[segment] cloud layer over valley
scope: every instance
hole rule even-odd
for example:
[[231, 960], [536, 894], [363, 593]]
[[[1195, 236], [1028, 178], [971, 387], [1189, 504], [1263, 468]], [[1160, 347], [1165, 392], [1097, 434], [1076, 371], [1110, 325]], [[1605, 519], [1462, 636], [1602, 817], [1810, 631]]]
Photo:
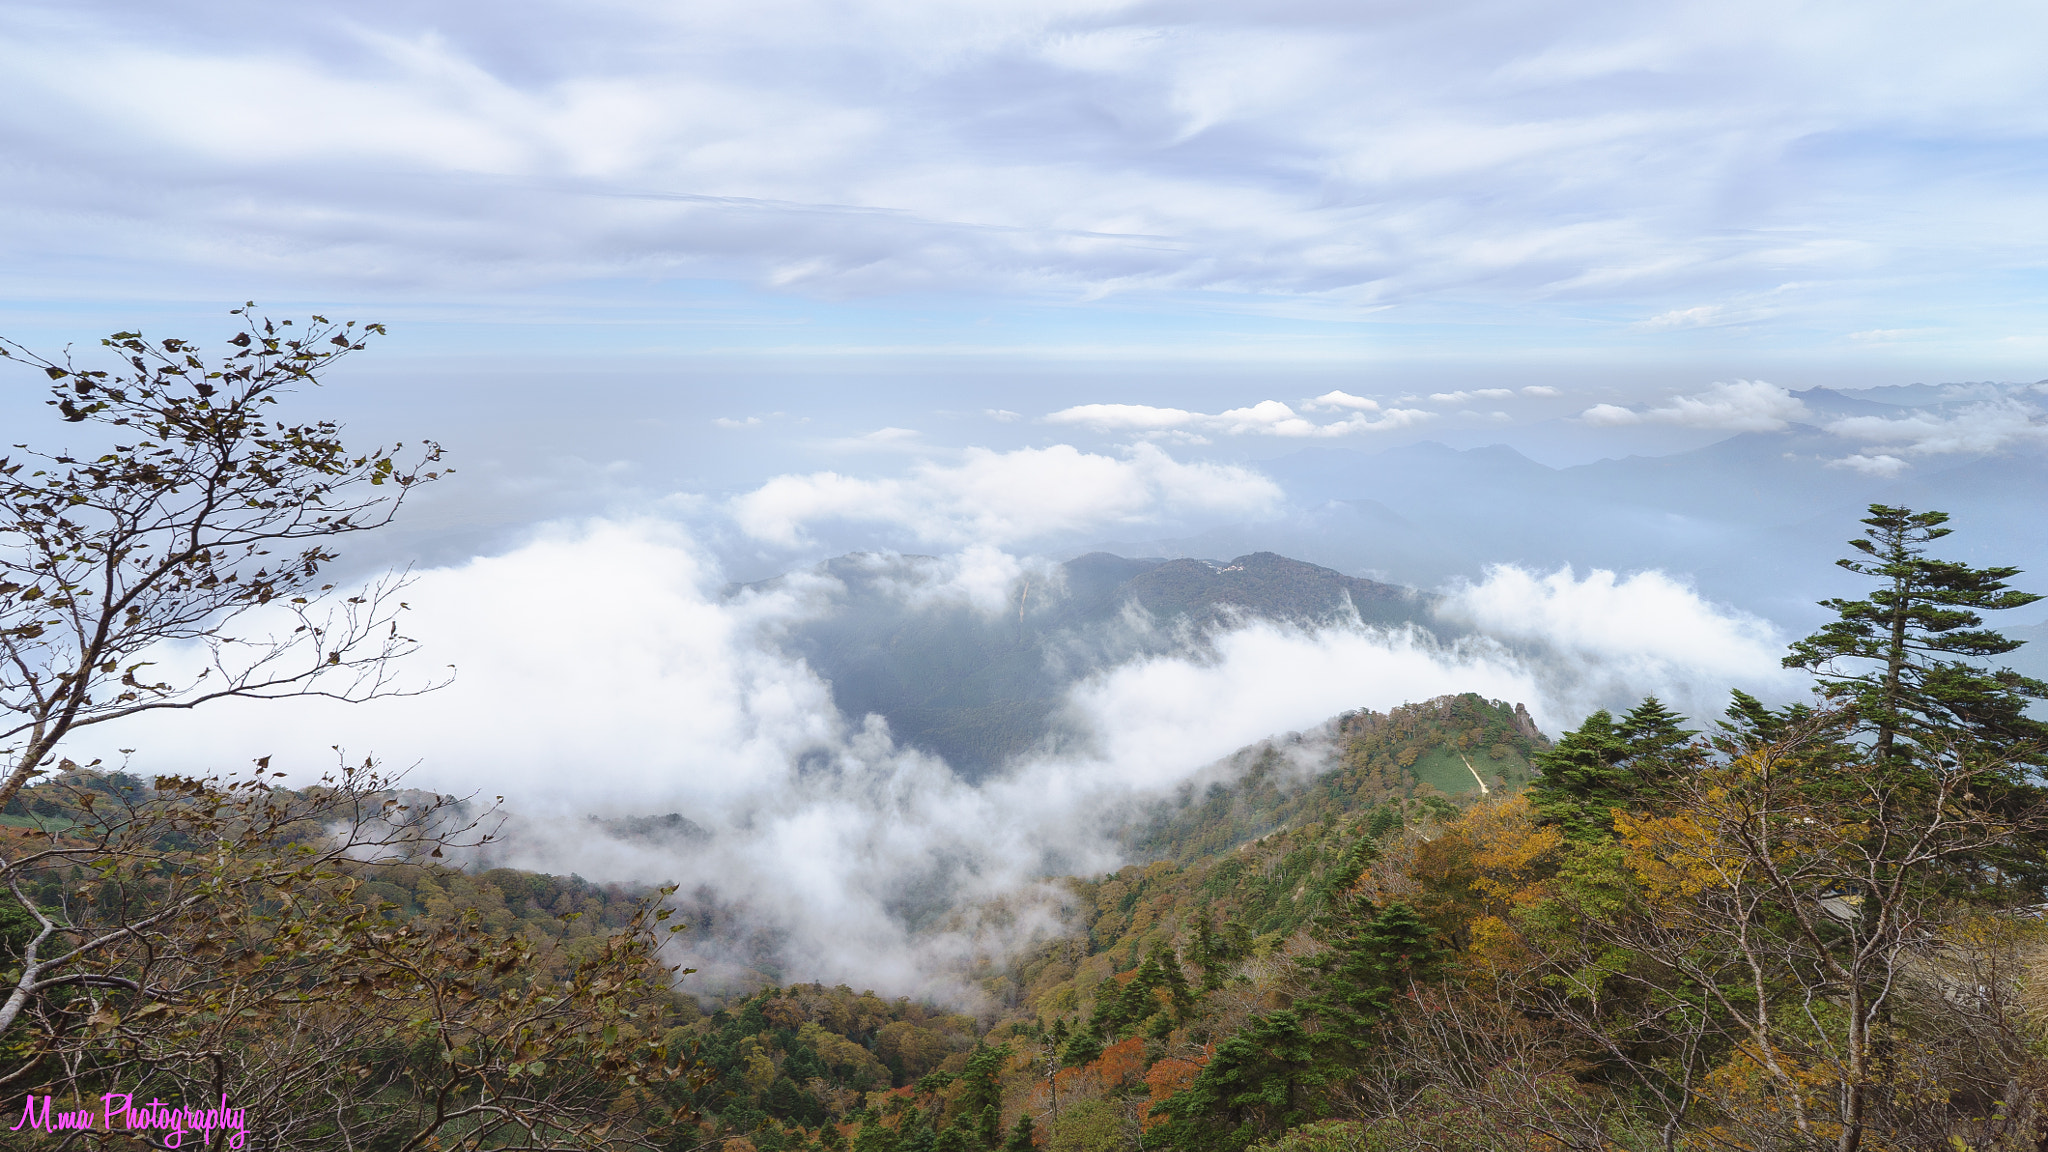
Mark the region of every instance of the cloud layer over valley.
[[[734, 979], [743, 967], [948, 996], [964, 955], [1006, 949], [1057, 924], [1058, 898], [1040, 878], [1116, 865], [1108, 820], [1172, 789], [1238, 747], [1361, 707], [1379, 709], [1461, 690], [1526, 704], [1554, 732], [1594, 706], [1624, 704], [1649, 691], [1696, 711], [1717, 710], [1730, 683], [1775, 696], [1797, 689], [1775, 667], [1776, 639], [1761, 622], [1713, 605], [1664, 575], [1494, 570], [1448, 591], [1439, 608], [1449, 641], [1418, 630], [1247, 620], [1200, 641], [1109, 663], [1067, 684], [1062, 739], [975, 781], [893, 736], [881, 717], [843, 714], [830, 684], [788, 647], [792, 632], [845, 610], [846, 585], [824, 571], [798, 572], [774, 584], [733, 590], [690, 533], [674, 523], [643, 520], [558, 526], [515, 552], [417, 574], [410, 631], [461, 672], [450, 687], [426, 696], [355, 707], [231, 705], [128, 729], [140, 770], [226, 765], [265, 753], [303, 782], [330, 760], [329, 743], [415, 767], [413, 785], [505, 798], [519, 819], [497, 861], [604, 880], [670, 882], [745, 927], [691, 962]], [[928, 561], [877, 555], [868, 562], [910, 613], [1014, 614], [1022, 581], [1035, 580], [1042, 600], [1060, 593], [1044, 563], [977, 544]], [[657, 839], [606, 836], [585, 817], [658, 815], [678, 811], [709, 836]], [[1007, 918], [977, 922], [972, 910], [998, 899]]]
[[[1059, 924], [1060, 898], [1045, 877], [1116, 866], [1115, 822], [1256, 741], [1315, 728], [1337, 714], [1468, 692], [1524, 705], [1551, 734], [1651, 693], [1706, 725], [1734, 687], [1782, 701], [1804, 690], [1777, 660], [1840, 574], [1830, 563], [1864, 505], [1877, 498], [1958, 512], [1957, 546], [1997, 549], [1986, 561], [2032, 565], [2039, 541], [1985, 530], [2035, 517], [2047, 484], [2038, 386], [1968, 385], [1840, 392], [1743, 380], [1591, 409], [1540, 385], [1370, 396], [1342, 389], [1230, 407], [1091, 403], [1004, 413], [1001, 426], [1036, 428], [1037, 444], [958, 447], [893, 424], [858, 440], [835, 467], [784, 470], [741, 486], [635, 498], [626, 514], [557, 520], [473, 559], [418, 570], [407, 594], [425, 680], [444, 662], [460, 671], [443, 691], [361, 706], [220, 704], [190, 715], [162, 714], [66, 751], [80, 761], [132, 746], [138, 771], [226, 768], [266, 754], [302, 782], [333, 761], [332, 745], [412, 769], [416, 786], [505, 799], [517, 819], [494, 861], [603, 880], [679, 883], [710, 932], [692, 962], [723, 979], [816, 977], [954, 997], [966, 956], [1003, 953]], [[1547, 403], [1560, 427], [1677, 427], [1726, 439], [1687, 453], [1551, 468], [1501, 445], [1465, 450], [1419, 441], [1367, 453], [1329, 443], [1331, 427]], [[1231, 458], [1230, 444], [1290, 441], [1286, 456]], [[633, 822], [675, 813], [675, 827]]]

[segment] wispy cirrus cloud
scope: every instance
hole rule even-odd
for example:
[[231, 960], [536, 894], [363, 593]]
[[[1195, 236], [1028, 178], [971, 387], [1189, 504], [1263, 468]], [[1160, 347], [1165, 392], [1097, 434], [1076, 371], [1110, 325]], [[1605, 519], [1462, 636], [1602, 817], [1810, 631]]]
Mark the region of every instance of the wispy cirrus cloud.
[[[1368, 307], [1453, 297], [1484, 311], [1554, 299], [1649, 314], [1648, 336], [1722, 324], [1730, 314], [1699, 299], [1747, 299], [1783, 284], [1789, 267], [1804, 287], [1772, 305], [1787, 315], [1939, 274], [1946, 282], [2048, 253], [2048, 222], [2024, 209], [2048, 124], [2048, 84], [2028, 47], [2048, 35], [2048, 14], [2029, 9], [1782, 9], [1762, 4], [1462, 0], [1421, 10], [1080, 0], [959, 6], [782, 0], [774, 4], [528, 5], [512, 25], [463, 0], [279, 9], [254, 22], [235, 4], [186, 9], [107, 0], [12, 6], [0, 19], [0, 212], [20, 226], [0, 240], [8, 264], [49, 284], [104, 283], [104, 261], [171, 279], [223, 272], [299, 283], [484, 288], [609, 277], [712, 276], [827, 296], [961, 289], [1053, 297], [1209, 289]], [[1910, 164], [1934, 140], [1944, 163]], [[1926, 324], [1873, 316], [1887, 331]]]

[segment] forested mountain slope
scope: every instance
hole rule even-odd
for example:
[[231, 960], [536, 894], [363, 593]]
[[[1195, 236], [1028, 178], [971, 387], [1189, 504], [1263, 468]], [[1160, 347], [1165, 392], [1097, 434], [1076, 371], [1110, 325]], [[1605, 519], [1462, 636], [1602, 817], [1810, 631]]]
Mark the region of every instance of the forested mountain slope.
[[1221, 767], [1222, 780], [1184, 786], [1174, 800], [1154, 807], [1124, 830], [1124, 840], [1135, 854], [1189, 862], [1285, 826], [1330, 820], [1375, 805], [1438, 797], [1470, 798], [1474, 792], [1515, 791], [1530, 779], [1529, 757], [1547, 743], [1524, 708], [1464, 694], [1396, 708], [1389, 715], [1360, 710], [1334, 718], [1328, 732], [1264, 742], [1234, 754]]
[[[459, 872], [439, 859], [470, 818], [444, 798], [350, 780], [290, 792], [264, 770], [232, 786], [65, 767], [0, 813], [0, 841], [24, 860], [0, 943], [14, 980], [44, 969], [33, 948], [180, 883], [223, 893], [173, 937], [179, 993], [127, 1016], [102, 1010], [101, 989], [146, 986], [121, 975], [47, 984], [36, 1035], [9, 1050], [26, 1068], [79, 1029], [108, 1030], [107, 1073], [201, 1031], [254, 1053], [297, 1044], [282, 1091], [247, 1073], [238, 1090], [270, 1093], [306, 1127], [438, 1123], [450, 1074], [478, 1099], [531, 1090], [599, 1134], [620, 1123], [645, 1147], [736, 1152], [1286, 1152], [1866, 1148], [2038, 1149], [2048, 1126], [2048, 921], [2048, 725], [2028, 715], [2048, 686], [2001, 666], [2017, 646], [1980, 616], [2042, 601], [2005, 583], [2016, 571], [1927, 558], [1945, 516], [1875, 505], [1849, 571], [1871, 578], [1884, 595], [1828, 602], [1841, 618], [1788, 649], [1823, 690], [1811, 703], [1771, 707], [1737, 690], [1721, 717], [1681, 717], [1650, 697], [1620, 716], [1597, 710], [1551, 745], [1520, 707], [1467, 694], [1363, 713], [1246, 748], [1124, 823], [1126, 868], [1047, 882], [1067, 898], [1066, 930], [1005, 955], [960, 961], [958, 1010], [821, 984], [787, 984], [707, 1007], [676, 993], [655, 956], [674, 891], [636, 892], [502, 869]], [[618, 837], [691, 840], [703, 831], [677, 816], [607, 822]], [[1099, 592], [1123, 616], [1150, 610], [1122, 592], [1145, 575], [1106, 564]], [[333, 841], [337, 827], [388, 849], [373, 865]], [[155, 947], [120, 962], [160, 983], [165, 955]], [[331, 1116], [304, 1103], [340, 1083], [351, 1101]], [[713, 917], [688, 930], [720, 937], [748, 928]], [[214, 1012], [205, 996], [245, 997], [249, 1008]]]
[[[1123, 831], [1132, 854], [1154, 859], [1102, 877], [1070, 878], [1073, 931], [979, 976], [989, 999], [979, 1018], [947, 1014], [842, 988], [802, 985], [756, 993], [690, 1027], [719, 1077], [697, 1102], [714, 1124], [768, 1150], [866, 1137], [868, 1150], [902, 1139], [909, 1149], [985, 1124], [981, 1111], [996, 1100], [1005, 1132], [1023, 1113], [1048, 1111], [1047, 1091], [1021, 1057], [1048, 1044], [1043, 1027], [1085, 1037], [1070, 1058], [1063, 1091], [1100, 1102], [1103, 1081], [1145, 1068], [1200, 1052], [1230, 1017], [1196, 1017], [1193, 996], [1243, 964], [1265, 964], [1357, 878], [1361, 845], [1409, 826], [1434, 829], [1483, 795], [1467, 761], [1479, 769], [1494, 796], [1518, 789], [1529, 779], [1529, 758], [1548, 746], [1521, 709], [1466, 694], [1379, 713], [1361, 711], [1338, 717], [1323, 734], [1262, 743], [1231, 757], [1212, 783], [1157, 805]], [[975, 1064], [977, 1053], [1000, 1049], [1009, 1054]]]
[[[1792, 645], [1786, 663], [1812, 671], [1824, 692], [1813, 703], [1771, 708], [1736, 690], [1723, 716], [1701, 724], [1649, 698], [1619, 717], [1600, 710], [1548, 747], [1517, 708], [1468, 696], [1339, 718], [1322, 731], [1251, 747], [1124, 830], [1136, 863], [1108, 876], [1069, 879], [1075, 929], [982, 976], [991, 1003], [976, 1039], [924, 1029], [936, 1068], [822, 1124], [763, 1095], [779, 1056], [722, 1070], [704, 1135], [750, 1123], [753, 1146], [865, 1152], [1132, 1152], [1378, 1152], [1383, 1149], [1494, 1149], [2039, 1148], [2048, 1120], [2040, 1025], [2048, 952], [2040, 901], [2048, 885], [2048, 726], [2026, 714], [2048, 684], [1949, 656], [1999, 659], [2018, 647], [1979, 616], [2040, 601], [2003, 583], [2018, 571], [1927, 559], [1947, 517], [1874, 504], [1850, 571], [1877, 579], [1887, 595], [1828, 602], [1841, 620]], [[815, 1062], [783, 1048], [781, 1064]]]

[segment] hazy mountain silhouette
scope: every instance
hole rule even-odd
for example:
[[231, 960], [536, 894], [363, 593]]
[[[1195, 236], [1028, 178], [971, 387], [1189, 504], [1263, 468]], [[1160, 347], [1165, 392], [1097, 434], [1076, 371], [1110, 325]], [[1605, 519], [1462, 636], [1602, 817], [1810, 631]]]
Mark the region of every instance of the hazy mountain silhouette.
[[[1225, 526], [1185, 537], [1098, 541], [1094, 547], [1126, 555], [1225, 555], [1265, 548], [1387, 581], [1431, 589], [1453, 579], [1479, 579], [1488, 563], [1511, 563], [1546, 570], [1568, 565], [1625, 571], [1658, 568], [1692, 578], [1706, 596], [1768, 616], [1794, 632], [1814, 626], [1825, 615], [1812, 601], [1858, 587], [1831, 567], [1873, 501], [1950, 512], [1958, 534], [1948, 543], [1960, 558], [2048, 573], [2048, 535], [2019, 528], [2039, 524], [2048, 500], [2048, 457], [2026, 445], [1987, 455], [1909, 454], [1896, 475], [1874, 474], [1842, 463], [1856, 446], [1812, 427], [1793, 425], [1782, 431], [1742, 433], [1697, 450], [1552, 468], [1503, 445], [1460, 450], [1429, 441], [1375, 452], [1315, 446], [1257, 464], [1286, 489], [1296, 509], [1282, 519]], [[1801, 395], [1820, 416], [1902, 410], [1816, 389]]]

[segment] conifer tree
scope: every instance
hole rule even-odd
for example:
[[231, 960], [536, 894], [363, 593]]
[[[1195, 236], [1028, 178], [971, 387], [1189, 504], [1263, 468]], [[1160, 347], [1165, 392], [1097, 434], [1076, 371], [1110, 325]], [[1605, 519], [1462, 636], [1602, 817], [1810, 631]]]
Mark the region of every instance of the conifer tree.
[[976, 1123], [976, 1143], [980, 1148], [994, 1149], [1000, 1140], [1001, 1072], [1012, 1051], [1006, 1046], [989, 1047], [984, 1045], [977, 1047], [969, 1057], [960, 1077], [964, 1090], [958, 1099], [959, 1117]]
[[1027, 1112], [1019, 1115], [1016, 1123], [1012, 1128], [1002, 1152], [1033, 1152], [1035, 1138], [1033, 1120]]
[[1685, 718], [1669, 710], [1654, 696], [1650, 696], [1624, 716], [1618, 732], [1627, 744], [1630, 764], [1652, 771], [1684, 762], [1691, 758], [1687, 744], [1698, 732], [1681, 728]]
[[1608, 839], [1612, 834], [1612, 811], [1626, 810], [1676, 772], [1698, 761], [1699, 753], [1689, 744], [1696, 732], [1679, 727], [1683, 720], [1651, 695], [1617, 722], [1607, 710], [1597, 711], [1534, 761], [1543, 774], [1530, 787], [1530, 804], [1546, 822], [1560, 825], [1569, 839], [1587, 844]]
[[1083, 1031], [1094, 1035], [1099, 1043], [1113, 1042], [1124, 1023], [1124, 985], [1120, 985], [1111, 980], [1098, 987], [1094, 1005]]
[[1162, 1011], [1152, 1016], [1143, 1032], [1144, 1038], [1166, 1043], [1170, 1039], [1177, 1025], [1176, 1018], [1173, 1013]]
[[1251, 1018], [1241, 1030], [1221, 1042], [1187, 1089], [1174, 1094], [1155, 1109], [1167, 1118], [1164, 1144], [1188, 1152], [1238, 1152], [1264, 1136], [1313, 1118], [1329, 1076], [1318, 1065], [1308, 1033], [1298, 1013], [1286, 1010]]
[[1160, 975], [1155, 987], [1163, 988], [1167, 991], [1176, 1024], [1185, 1021], [1194, 1010], [1195, 998], [1183, 971], [1178, 952], [1162, 942], [1155, 946], [1153, 958], [1157, 963]]
[[896, 1152], [936, 1152], [937, 1134], [934, 1129], [937, 1107], [932, 1118], [927, 1118], [913, 1106], [904, 1115], [897, 1126]]
[[1222, 1044], [1188, 1088], [1165, 1101], [1158, 1110], [1169, 1119], [1166, 1133], [1168, 1146], [1200, 1152], [1234, 1152], [1271, 1133], [1326, 1113], [1331, 1105], [1329, 1090], [1354, 1072], [1374, 1044], [1377, 1027], [1403, 989], [1439, 976], [1447, 958], [1427, 924], [1406, 904], [1395, 903], [1380, 911], [1365, 899], [1353, 899], [1322, 923], [1327, 949], [1305, 964], [1313, 990], [1292, 1009], [1255, 1017]]
[[1736, 689], [1731, 691], [1731, 703], [1718, 725], [1719, 731], [1713, 739], [1714, 746], [1725, 755], [1735, 756], [1748, 749], [1774, 744], [1784, 740], [1791, 730], [1812, 715], [1811, 709], [1802, 704], [1792, 704], [1774, 710], [1747, 692]]
[[1061, 1052], [1061, 1062], [1065, 1067], [1078, 1067], [1091, 1063], [1100, 1058], [1103, 1047], [1103, 1039], [1091, 1025], [1075, 1032]]
[[1372, 1046], [1376, 1027], [1391, 1007], [1394, 997], [1414, 983], [1435, 978], [1445, 962], [1445, 952], [1433, 942], [1433, 933], [1410, 906], [1396, 901], [1380, 911], [1364, 898], [1356, 898], [1324, 924], [1321, 931], [1328, 948], [1306, 964], [1315, 975], [1315, 991], [1297, 1005], [1316, 1022], [1310, 1036], [1320, 1064], [1334, 1069], [1355, 1064]]
[[1567, 838], [1589, 841], [1603, 839], [1611, 833], [1610, 807], [1626, 805], [1625, 773], [1618, 768], [1626, 756], [1626, 746], [1610, 712], [1603, 709], [1588, 715], [1578, 728], [1564, 734], [1553, 748], [1536, 756], [1535, 765], [1542, 773], [1530, 786], [1530, 804], [1544, 821], [1561, 825]]
[[1248, 929], [1234, 920], [1229, 920], [1219, 927], [1214, 926], [1208, 913], [1204, 912], [1198, 917], [1195, 927], [1195, 938], [1190, 949], [1190, 958], [1202, 971], [1202, 991], [1207, 994], [1220, 988], [1234, 964], [1249, 954], [1252, 938]]
[[932, 1142], [932, 1152], [976, 1152], [984, 1146], [979, 1139], [975, 1128], [970, 1125], [966, 1116], [960, 1116], [937, 1133]]
[[882, 1124], [878, 1113], [870, 1109], [856, 1134], [853, 1143], [853, 1152], [896, 1152], [898, 1135]]
[[2048, 685], [2006, 669], [1988, 669], [1981, 662], [2017, 649], [2023, 644], [1984, 627], [1981, 613], [2024, 607], [2043, 597], [2012, 589], [2005, 582], [2021, 570], [2008, 566], [1977, 567], [1928, 558], [1926, 545], [1950, 534], [1946, 513], [1872, 504], [1863, 537], [1847, 542], [1863, 556], [1837, 560], [1838, 566], [1878, 582], [1866, 600], [1835, 598], [1819, 602], [1839, 617], [1792, 647], [1783, 664], [1813, 672], [1826, 692], [1847, 702], [1871, 739], [1872, 752], [1880, 763], [1925, 758], [1936, 746], [1957, 735], [1997, 745], [2008, 762], [2038, 765], [2048, 761], [2048, 726], [2025, 715], [2029, 701], [2048, 699]]
[[1140, 966], [1133, 979], [1127, 983], [1117, 997], [1117, 1035], [1140, 1028], [1160, 1008], [1152, 990], [1164, 979], [1156, 957], [1148, 957]]

